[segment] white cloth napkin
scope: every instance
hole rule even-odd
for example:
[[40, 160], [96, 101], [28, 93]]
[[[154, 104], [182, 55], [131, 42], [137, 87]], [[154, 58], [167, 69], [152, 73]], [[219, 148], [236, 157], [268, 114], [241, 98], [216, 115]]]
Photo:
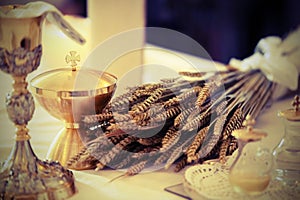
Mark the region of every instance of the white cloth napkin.
[[275, 96], [279, 97], [285, 94], [288, 89], [292, 90], [296, 90], [298, 87], [298, 79], [300, 71], [300, 60], [299, 62], [300, 46], [299, 40], [300, 34], [300, 26], [298, 29], [291, 33], [283, 40], [279, 37], [271, 36], [261, 39], [256, 46], [254, 54], [247, 58], [240, 60], [232, 58], [228, 64], [242, 71], [247, 71], [256, 69], [260, 69], [265, 75], [269, 80], [279, 84], [278, 88], [275, 92]]

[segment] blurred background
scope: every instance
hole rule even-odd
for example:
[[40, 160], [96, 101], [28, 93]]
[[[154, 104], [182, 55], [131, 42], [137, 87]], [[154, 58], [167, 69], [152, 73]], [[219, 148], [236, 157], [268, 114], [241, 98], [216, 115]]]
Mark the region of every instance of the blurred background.
[[147, 26], [155, 26], [164, 27], [176, 30], [190, 36], [205, 48], [214, 60], [228, 63], [231, 57], [244, 58], [251, 55], [257, 43], [260, 39], [269, 35], [276, 35], [282, 37], [290, 31], [300, 25], [300, 5], [298, 0], [207, 0], [147, 0]]
[[[298, 0], [225, 0], [145, 0], [146, 8], [146, 26], [151, 27], [161, 27], [175, 30], [187, 35], [192, 38], [205, 48], [214, 60], [226, 63], [233, 57], [242, 59], [251, 55], [259, 39], [271, 35], [283, 37], [300, 24], [300, 5]], [[53, 4], [65, 14], [78, 15], [83, 17], [87, 17], [87, 0], [47, 0]], [[25, 3], [30, 1], [26, 0], [12, 0], [10, 1], [0, 1], [0, 4], [15, 3]], [[147, 35], [147, 42], [153, 43], [152, 35]], [[176, 45], [166, 44], [168, 48], [177, 49]], [[192, 53], [189, 48], [184, 49], [180, 48], [185, 52]], [[129, 5], [131, 0], [127, 0]], [[165, 45], [161, 42], [160, 45]]]

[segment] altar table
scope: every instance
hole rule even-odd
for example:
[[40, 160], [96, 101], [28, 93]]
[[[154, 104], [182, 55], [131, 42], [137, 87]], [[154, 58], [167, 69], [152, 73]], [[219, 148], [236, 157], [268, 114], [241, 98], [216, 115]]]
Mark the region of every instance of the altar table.
[[[138, 199], [151, 200], [155, 199], [168, 200], [180, 200], [184, 198], [165, 191], [164, 188], [183, 182], [184, 172], [188, 167], [178, 173], [173, 172], [173, 167], [167, 170], [161, 169], [156, 171], [148, 172], [147, 171], [131, 177], [123, 177], [109, 183], [109, 180], [124, 173], [124, 171], [109, 170], [109, 169], [98, 171], [89, 170], [83, 171], [73, 171], [76, 181], [77, 193], [69, 199], [73, 200], [91, 199]], [[44, 159], [50, 144], [59, 130], [63, 127], [63, 123], [51, 116], [36, 103], [36, 109], [33, 117], [28, 126], [30, 130], [31, 142], [34, 151], [40, 159]], [[293, 96], [288, 96], [272, 102], [271, 107], [266, 108], [261, 114], [257, 120], [256, 127], [262, 129], [268, 133], [268, 137], [264, 139], [264, 145], [271, 149], [277, 145], [284, 132], [283, 124], [277, 116], [277, 111], [289, 108]], [[8, 156], [14, 142], [14, 127], [12, 122], [10, 122], [6, 113], [4, 100], [2, 97], [0, 105], [0, 128], [1, 132], [0, 137], [0, 161], [2, 161]], [[145, 63], [152, 61], [167, 63], [170, 67], [173, 61], [158, 52], [149, 52], [145, 51]], [[3, 88], [3, 84], [11, 85], [11, 78], [1, 72], [1, 88]], [[190, 58], [196, 60], [200, 66], [206, 67], [210, 61], [190, 56]], [[8, 90], [3, 89], [0, 96], [3, 97]], [[174, 62], [174, 68], [180, 68], [179, 63]], [[221, 63], [216, 63], [219, 67], [223, 67]]]

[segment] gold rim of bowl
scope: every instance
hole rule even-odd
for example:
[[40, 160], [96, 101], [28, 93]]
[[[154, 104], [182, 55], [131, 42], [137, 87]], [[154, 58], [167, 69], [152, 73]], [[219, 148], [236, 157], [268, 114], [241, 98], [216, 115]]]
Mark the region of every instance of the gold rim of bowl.
[[64, 98], [77, 97], [87, 97], [105, 94], [107, 94], [115, 91], [117, 79], [117, 77], [107, 72], [99, 71], [95, 70], [91, 70], [109, 77], [113, 80], [114, 80], [109, 86], [101, 87], [96, 89], [84, 90], [76, 90], [72, 91], [66, 90], [59, 90], [59, 91], [51, 89], [36, 87], [38, 86], [33, 85], [33, 81], [34, 82], [40, 78], [41, 78], [46, 74], [48, 74], [54, 72], [58, 70], [66, 70], [64, 69], [59, 68], [53, 70], [47, 71], [36, 76], [30, 81], [30, 88], [32, 92], [36, 95], [39, 95], [47, 97], [60, 97]]

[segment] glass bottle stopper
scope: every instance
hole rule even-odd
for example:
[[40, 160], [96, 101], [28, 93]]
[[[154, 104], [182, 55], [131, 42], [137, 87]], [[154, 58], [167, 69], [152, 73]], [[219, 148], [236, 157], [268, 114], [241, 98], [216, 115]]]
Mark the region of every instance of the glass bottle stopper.
[[287, 120], [294, 121], [300, 121], [300, 107], [299, 109], [300, 104], [300, 100], [299, 95], [296, 95], [293, 100], [292, 104], [293, 108], [292, 108], [279, 112], [279, 116], [286, 118]]
[[244, 119], [243, 126], [247, 127], [245, 128], [247, 129], [242, 129], [234, 130], [232, 134], [232, 135], [238, 139], [247, 143], [248, 142], [253, 142], [258, 141], [267, 136], [267, 133], [262, 131], [263, 130], [255, 129], [253, 127], [256, 122], [250, 115], [247, 115], [245, 121]]

